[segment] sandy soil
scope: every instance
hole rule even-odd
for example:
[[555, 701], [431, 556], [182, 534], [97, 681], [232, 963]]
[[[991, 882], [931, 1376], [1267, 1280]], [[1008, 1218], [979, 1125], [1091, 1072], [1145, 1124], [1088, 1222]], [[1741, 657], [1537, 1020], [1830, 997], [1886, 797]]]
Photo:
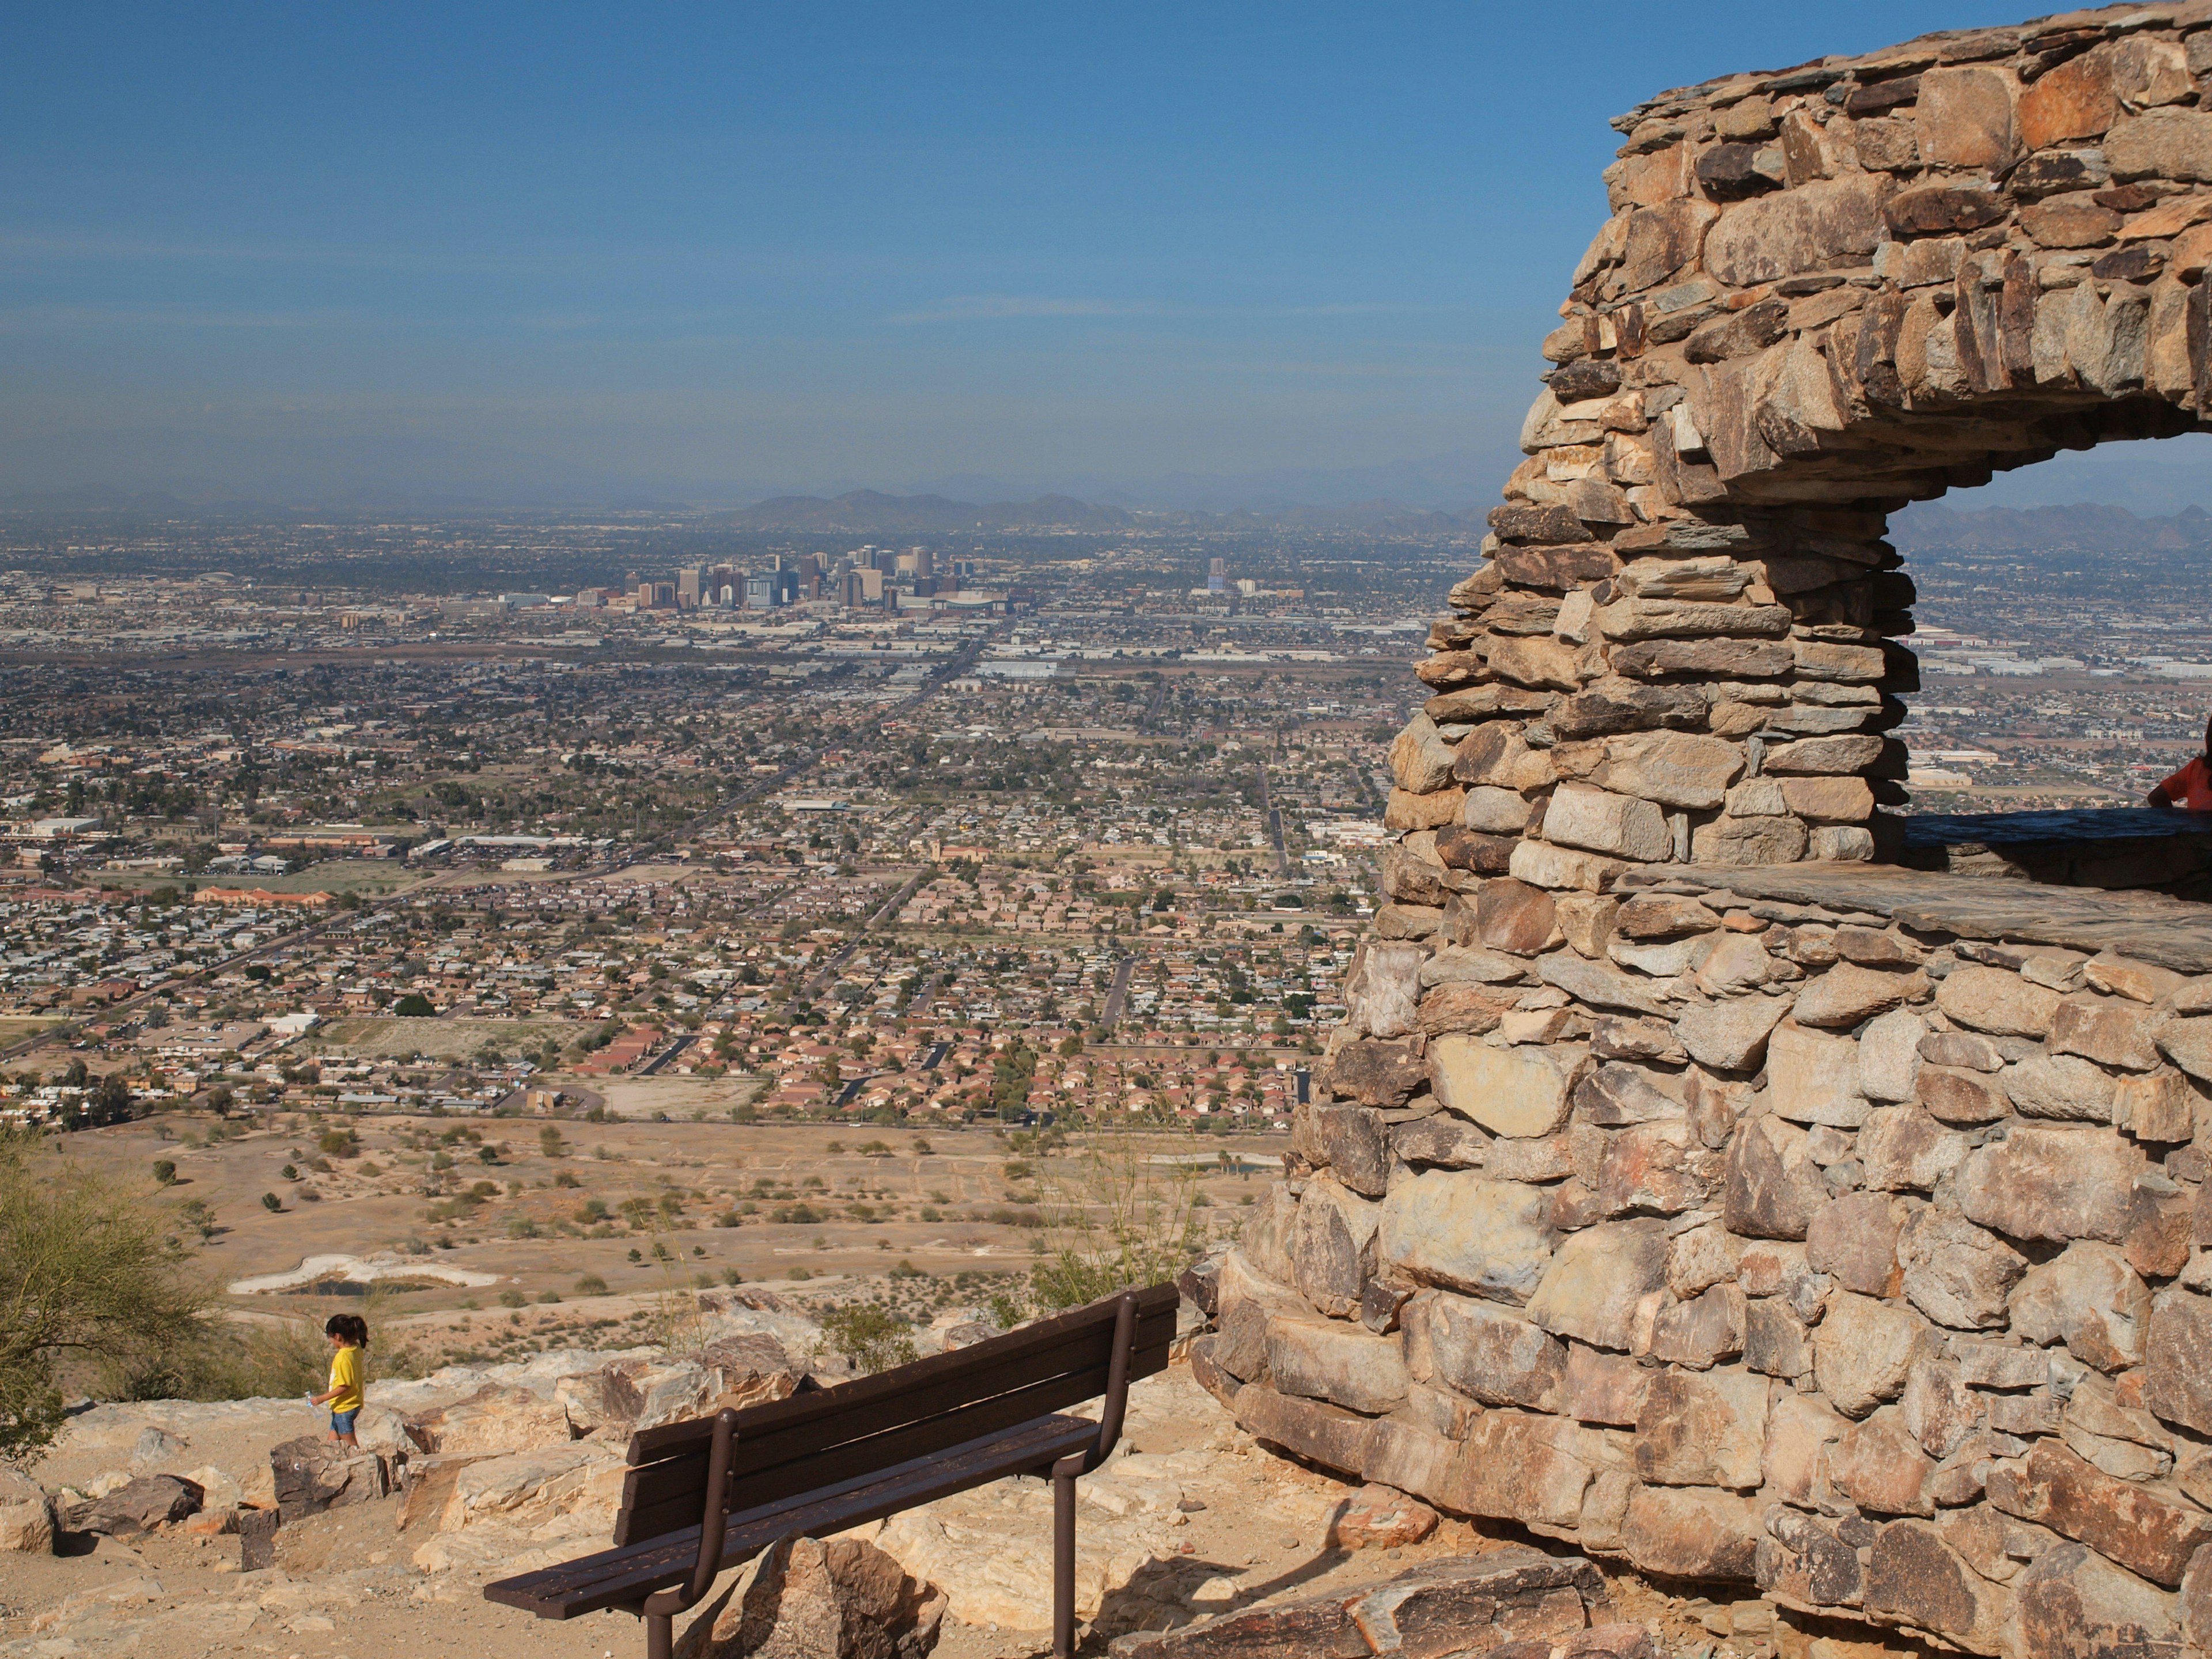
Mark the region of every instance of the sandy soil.
[[[991, 1130], [914, 1132], [872, 1127], [690, 1122], [671, 1111], [671, 1121], [559, 1121], [562, 1152], [549, 1157], [536, 1118], [469, 1121], [410, 1116], [280, 1117], [277, 1127], [210, 1143], [211, 1119], [177, 1115], [63, 1139], [59, 1154], [127, 1176], [163, 1158], [177, 1164], [176, 1185], [149, 1193], [156, 1202], [199, 1199], [214, 1208], [218, 1231], [200, 1261], [219, 1284], [293, 1270], [309, 1255], [424, 1252], [439, 1265], [495, 1274], [496, 1288], [428, 1286], [379, 1299], [397, 1346], [416, 1338], [423, 1363], [460, 1352], [520, 1358], [536, 1346], [626, 1346], [645, 1340], [666, 1297], [689, 1303], [696, 1289], [740, 1279], [805, 1301], [848, 1297], [859, 1279], [920, 1317], [978, 1299], [1028, 1269], [1040, 1234], [1018, 1222], [1045, 1196], [1039, 1164]], [[1204, 1174], [1205, 1221], [1225, 1231], [1268, 1173]], [[326, 1294], [263, 1294], [228, 1299], [234, 1312], [319, 1318], [358, 1304]], [[451, 1201], [421, 1191], [434, 1154], [452, 1158], [447, 1186], [489, 1191], [449, 1219]], [[353, 1129], [358, 1152], [312, 1169], [324, 1127]], [[1279, 1137], [1224, 1140], [1228, 1152], [1279, 1156]], [[1188, 1152], [1188, 1137], [1144, 1143], [1140, 1152]], [[437, 1139], [452, 1132], [479, 1133], [482, 1141]], [[634, 1221], [623, 1207], [640, 1200], [647, 1208]], [[284, 1208], [265, 1210], [262, 1194], [276, 1194]], [[717, 1224], [750, 1203], [736, 1227]], [[921, 1276], [890, 1279], [904, 1262]], [[594, 1201], [605, 1218], [584, 1220]]]

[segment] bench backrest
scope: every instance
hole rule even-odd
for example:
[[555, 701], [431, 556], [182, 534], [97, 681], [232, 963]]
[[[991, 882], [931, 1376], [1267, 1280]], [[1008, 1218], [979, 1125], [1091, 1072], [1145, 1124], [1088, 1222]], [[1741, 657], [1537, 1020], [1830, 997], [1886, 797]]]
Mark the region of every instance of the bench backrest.
[[[955, 1446], [1102, 1395], [1108, 1389], [1118, 1298], [1110, 1298], [977, 1344], [933, 1356], [868, 1377], [748, 1408], [737, 1414], [726, 1508], [732, 1514], [780, 1502]], [[621, 1547], [698, 1526], [708, 1477], [714, 1422], [709, 1417], [640, 1431], [629, 1442], [628, 1473], [613, 1541]], [[1164, 1370], [1176, 1328], [1177, 1291], [1165, 1284], [1136, 1291], [1135, 1331], [1127, 1375], [1131, 1380]]]

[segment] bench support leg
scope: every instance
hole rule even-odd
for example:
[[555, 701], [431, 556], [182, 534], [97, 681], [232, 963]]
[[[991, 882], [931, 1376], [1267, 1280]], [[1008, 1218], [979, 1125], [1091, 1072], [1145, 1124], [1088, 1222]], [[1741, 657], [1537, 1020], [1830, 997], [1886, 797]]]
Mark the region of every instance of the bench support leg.
[[673, 1615], [665, 1613], [647, 1613], [643, 1616], [646, 1628], [647, 1659], [672, 1659], [673, 1644], [672, 1632]]
[[1060, 1461], [1052, 1468], [1054, 1502], [1053, 1549], [1054, 1582], [1053, 1651], [1057, 1659], [1071, 1659], [1075, 1650], [1076, 1479], [1086, 1460], [1079, 1455]]

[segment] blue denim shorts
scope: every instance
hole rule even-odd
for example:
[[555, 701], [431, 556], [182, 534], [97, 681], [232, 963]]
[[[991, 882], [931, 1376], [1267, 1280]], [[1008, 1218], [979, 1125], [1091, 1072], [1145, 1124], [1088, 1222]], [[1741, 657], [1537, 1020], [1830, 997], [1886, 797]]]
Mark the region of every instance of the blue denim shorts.
[[354, 1410], [343, 1412], [333, 1411], [331, 1414], [331, 1424], [333, 1433], [341, 1437], [353, 1434], [359, 1407]]

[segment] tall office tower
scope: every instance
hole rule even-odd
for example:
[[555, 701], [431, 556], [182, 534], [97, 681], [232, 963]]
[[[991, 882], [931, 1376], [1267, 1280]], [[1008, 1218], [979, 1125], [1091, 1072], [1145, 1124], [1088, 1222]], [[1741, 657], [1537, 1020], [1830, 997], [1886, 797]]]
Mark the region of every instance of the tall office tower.
[[914, 560], [914, 572], [918, 579], [926, 580], [932, 578], [934, 574], [933, 552], [927, 547], [918, 547], [912, 550]]
[[678, 574], [678, 602], [679, 609], [696, 609], [701, 602], [702, 571], [699, 567], [681, 568]]
[[650, 609], [653, 603], [654, 584], [648, 580], [639, 580], [635, 585], [635, 596], [636, 604], [640, 609]]
[[759, 571], [748, 574], [744, 585], [744, 604], [747, 610], [767, 610], [774, 604], [772, 594], [774, 576], [771, 571]]
[[734, 585], [726, 581], [720, 585], [718, 590], [718, 604], [720, 608], [727, 609], [733, 608], [737, 605], [738, 593]]
[[1221, 556], [1211, 559], [1207, 580], [1207, 589], [1209, 592], [1218, 593], [1225, 592], [1226, 586], [1225, 562]]
[[807, 598], [820, 598], [823, 590], [825, 574], [823, 556], [818, 554], [810, 553], [802, 557], [799, 566], [802, 590]]

